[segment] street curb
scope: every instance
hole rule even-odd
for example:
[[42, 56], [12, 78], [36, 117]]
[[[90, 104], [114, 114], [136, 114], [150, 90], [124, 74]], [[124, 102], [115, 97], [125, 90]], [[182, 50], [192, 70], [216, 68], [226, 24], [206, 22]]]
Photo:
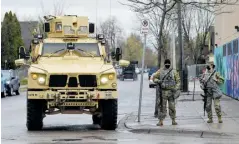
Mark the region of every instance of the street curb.
[[130, 126], [128, 126], [127, 122], [124, 124], [127, 129], [129, 129], [130, 132], [137, 133], [158, 134], [171, 134], [169, 135], [178, 134], [186, 134], [191, 135], [189, 134], [194, 135], [192, 134], [196, 135], [200, 135], [200, 137], [203, 137], [203, 135], [220, 136], [225, 136], [230, 137], [230, 136], [232, 137], [236, 135], [238, 136], [238, 134], [232, 133], [226, 133], [228, 134], [221, 132], [217, 132], [201, 130], [197, 130], [183, 129], [169, 129], [160, 127], [156, 128], [134, 128]]

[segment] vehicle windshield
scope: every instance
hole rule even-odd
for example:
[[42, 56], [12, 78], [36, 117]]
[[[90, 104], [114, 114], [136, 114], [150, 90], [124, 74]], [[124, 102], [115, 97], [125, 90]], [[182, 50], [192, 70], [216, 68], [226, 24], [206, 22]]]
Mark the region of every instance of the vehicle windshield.
[[[81, 54], [81, 56], [86, 57], [90, 57], [90, 55], [86, 53], [89, 53], [95, 56], [100, 56], [99, 48], [97, 43], [74, 43], [75, 45], [75, 50]], [[50, 54], [62, 49], [67, 49], [66, 46], [67, 46], [66, 43], [44, 43], [43, 46], [42, 51], [42, 55], [44, 56], [48, 56]], [[60, 51], [54, 54], [54, 56], [56, 56], [61, 53], [65, 51]], [[79, 49], [83, 50], [83, 51], [77, 50]], [[84, 50], [86, 52], [83, 52]]]

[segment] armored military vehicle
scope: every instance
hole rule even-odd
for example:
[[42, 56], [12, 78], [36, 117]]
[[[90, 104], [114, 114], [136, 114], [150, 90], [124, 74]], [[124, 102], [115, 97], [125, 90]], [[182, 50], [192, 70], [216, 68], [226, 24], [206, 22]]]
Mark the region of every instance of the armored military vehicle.
[[[37, 35], [32, 41], [30, 51], [31, 49], [31, 57], [29, 62], [21, 58], [15, 61], [16, 66], [29, 66], [27, 93], [27, 121], [26, 123], [28, 130], [41, 130], [43, 127], [43, 118], [47, 115], [60, 114], [82, 114], [84, 113], [92, 115], [93, 123], [100, 125], [102, 129], [109, 130], [115, 130], [117, 127], [117, 81], [116, 72], [112, 64], [112, 59], [119, 62], [120, 65], [128, 65], [127, 61], [121, 60], [121, 51], [118, 47], [116, 51], [111, 53], [113, 57], [109, 59], [105, 50], [105, 42], [104, 35], [100, 34], [96, 34], [95, 36], [89, 36], [94, 33], [94, 24], [88, 22], [88, 17], [76, 16], [66, 15], [68, 16], [45, 16], [44, 30], [46, 37], [42, 35]], [[26, 50], [18, 50], [23, 53]]]
[[136, 72], [136, 65], [138, 65], [138, 61], [130, 61], [130, 64], [126, 66], [123, 66], [122, 68], [122, 72], [120, 78], [121, 81], [124, 81], [126, 79], [133, 79], [134, 81], [138, 79], [138, 74]]

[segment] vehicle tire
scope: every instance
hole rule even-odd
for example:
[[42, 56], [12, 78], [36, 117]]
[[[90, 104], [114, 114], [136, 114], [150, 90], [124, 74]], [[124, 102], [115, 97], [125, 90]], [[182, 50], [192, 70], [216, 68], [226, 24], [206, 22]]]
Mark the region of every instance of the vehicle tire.
[[101, 122], [101, 117], [100, 117], [97, 115], [92, 115], [93, 124], [99, 124], [100, 126]]
[[15, 91], [16, 95], [20, 95], [19, 90], [17, 90]]
[[37, 100], [29, 100], [28, 98], [27, 103], [27, 125], [28, 131], [39, 130], [41, 130], [43, 126], [43, 103], [41, 101]]
[[103, 100], [101, 101], [102, 115], [101, 128], [105, 130], [115, 130], [117, 127], [117, 119], [118, 109], [117, 100], [113, 99], [109, 100]]
[[4, 92], [1, 92], [1, 98], [2, 98], [6, 97]]

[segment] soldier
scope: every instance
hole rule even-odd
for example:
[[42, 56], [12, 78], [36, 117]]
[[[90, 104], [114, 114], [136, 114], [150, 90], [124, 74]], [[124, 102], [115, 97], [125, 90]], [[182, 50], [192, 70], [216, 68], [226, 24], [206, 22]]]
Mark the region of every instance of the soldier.
[[208, 119], [207, 123], [213, 123], [212, 110], [212, 100], [214, 100], [214, 105], [216, 113], [218, 118], [218, 122], [220, 123], [224, 122], [222, 120], [221, 108], [220, 103], [220, 99], [222, 95], [222, 93], [219, 87], [220, 84], [224, 83], [224, 79], [219, 73], [215, 71], [215, 65], [213, 64], [211, 64], [207, 66], [207, 70], [204, 74], [202, 79], [205, 84], [205, 82], [207, 83], [205, 88], [207, 91], [207, 93], [205, 93], [206, 99], [206, 111], [208, 115]]
[[170, 69], [171, 63], [169, 59], [166, 59], [164, 63], [164, 65], [165, 67], [159, 71], [156, 72], [153, 76], [153, 81], [156, 83], [160, 83], [161, 87], [161, 93], [162, 91], [161, 97], [160, 104], [158, 108], [159, 113], [158, 117], [159, 119], [159, 123], [158, 121], [157, 126], [161, 126], [163, 125], [163, 121], [165, 118], [167, 114], [166, 107], [168, 101], [169, 113], [169, 114], [172, 120], [172, 125], [177, 125], [177, 123], [175, 120], [176, 116], [175, 103], [174, 92], [175, 94], [178, 89], [179, 91], [180, 85], [180, 79], [179, 75], [176, 71], [171, 68]]

